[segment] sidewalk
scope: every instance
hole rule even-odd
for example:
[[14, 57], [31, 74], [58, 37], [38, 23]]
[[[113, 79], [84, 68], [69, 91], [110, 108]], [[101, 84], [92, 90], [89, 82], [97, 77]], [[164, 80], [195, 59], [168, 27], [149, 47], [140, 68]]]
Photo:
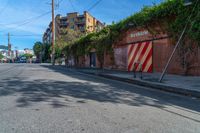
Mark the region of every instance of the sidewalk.
[[154, 89], [157, 89], [165, 91], [172, 92], [185, 95], [196, 97], [200, 98], [200, 77], [187, 76], [171, 75], [172, 74], [165, 75], [164, 79], [163, 79], [162, 83], [159, 83], [158, 80], [160, 76], [160, 73], [143, 73], [142, 79], [140, 79], [141, 75], [140, 73], [136, 73], [137, 78], [134, 78], [134, 74], [129, 72], [120, 71], [112, 70], [106, 70], [86, 68], [82, 69], [82, 68], [76, 69], [76, 70], [83, 73], [84, 73], [96, 75], [107, 78], [110, 78], [116, 80], [127, 82], [143, 86], [150, 87]]

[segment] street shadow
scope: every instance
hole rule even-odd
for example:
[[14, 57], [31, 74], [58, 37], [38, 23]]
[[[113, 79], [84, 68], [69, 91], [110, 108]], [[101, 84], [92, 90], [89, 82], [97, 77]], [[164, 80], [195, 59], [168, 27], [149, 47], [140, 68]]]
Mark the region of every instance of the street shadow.
[[[167, 106], [171, 106], [193, 113], [200, 115], [200, 101], [192, 99], [188, 97], [179, 96], [152, 90], [150, 89], [144, 89], [125, 84], [104, 79], [99, 77], [95, 77], [85, 76], [62, 67], [44, 65], [43, 67], [54, 72], [63, 74], [69, 77], [78, 80], [74, 80], [60, 81], [59, 79], [51, 80], [42, 80], [23, 81], [27, 78], [17, 77], [6, 79], [0, 81], [0, 96], [19, 95], [21, 96], [16, 100], [16, 106], [22, 108], [26, 108], [35, 104], [38, 104], [42, 102], [46, 102], [47, 103], [54, 108], [66, 108], [71, 106], [70, 102], [71, 103], [84, 104], [91, 100], [104, 103], [123, 104], [140, 107], [146, 105], [158, 108], [177, 115], [177, 112], [171, 112], [165, 108]], [[197, 122], [200, 122], [200, 120], [195, 119], [179, 114], [183, 117], [190, 119]]]

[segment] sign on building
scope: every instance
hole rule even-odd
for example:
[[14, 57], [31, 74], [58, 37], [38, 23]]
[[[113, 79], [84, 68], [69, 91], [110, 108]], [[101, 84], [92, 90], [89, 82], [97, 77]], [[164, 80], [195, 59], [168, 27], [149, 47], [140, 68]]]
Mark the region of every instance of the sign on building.
[[140, 31], [135, 33], [131, 33], [130, 36], [132, 38], [134, 38], [147, 35], [150, 33], [146, 30], [144, 31]]

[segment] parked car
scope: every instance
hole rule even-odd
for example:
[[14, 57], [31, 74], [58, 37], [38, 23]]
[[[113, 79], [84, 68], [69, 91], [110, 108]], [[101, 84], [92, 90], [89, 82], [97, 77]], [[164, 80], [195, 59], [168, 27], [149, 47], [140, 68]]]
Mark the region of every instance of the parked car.
[[22, 63], [26, 63], [26, 59], [20, 59], [20, 61], [18, 62]]
[[33, 62], [35, 63], [41, 63], [40, 60], [36, 60], [36, 61]]

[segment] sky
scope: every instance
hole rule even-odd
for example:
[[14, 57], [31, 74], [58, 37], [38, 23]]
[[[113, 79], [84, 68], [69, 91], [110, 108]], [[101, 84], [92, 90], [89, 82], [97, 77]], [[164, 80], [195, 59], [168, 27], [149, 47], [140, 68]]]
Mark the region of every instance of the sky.
[[[36, 41], [42, 41], [42, 36], [51, 20], [51, 0], [0, 0], [0, 45], [8, 45], [8, 38], [7, 34], [10, 33], [10, 38], [13, 50], [18, 49], [18, 50], [26, 48], [32, 49], [33, 46]], [[63, 16], [70, 12], [79, 12], [80, 15], [85, 11], [89, 10], [89, 12], [96, 18], [102, 22], [104, 22], [107, 24], [111, 24], [114, 20], [114, 22], [118, 22], [123, 19], [135, 13], [136, 12], [140, 11], [143, 6], [150, 6], [154, 4], [158, 4], [164, 0], [101, 0], [95, 7], [90, 10], [89, 9], [99, 0], [55, 0], [56, 6], [55, 13]]]

